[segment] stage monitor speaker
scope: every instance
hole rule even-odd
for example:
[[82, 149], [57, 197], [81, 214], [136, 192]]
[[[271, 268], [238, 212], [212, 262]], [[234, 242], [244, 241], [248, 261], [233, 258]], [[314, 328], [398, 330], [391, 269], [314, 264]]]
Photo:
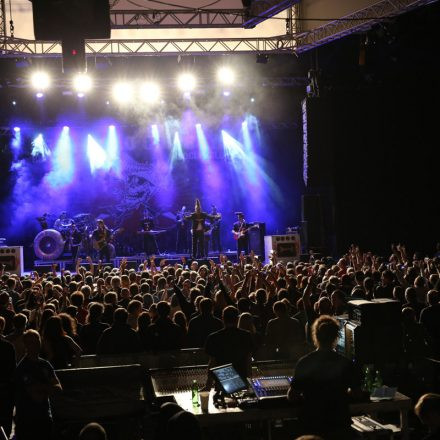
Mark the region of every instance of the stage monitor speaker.
[[34, 267], [34, 271], [35, 271], [41, 276], [45, 274], [51, 274], [52, 272], [52, 266], [51, 264], [47, 264], [45, 265], [39, 265]]
[[320, 250], [324, 248], [324, 223], [321, 197], [318, 193], [314, 195], [302, 195], [302, 226], [304, 233], [306, 251], [311, 250]]
[[291, 261], [298, 260], [301, 254], [301, 250], [300, 237], [298, 233], [292, 233], [294, 234], [278, 235], [272, 235], [264, 237], [265, 250], [266, 260], [268, 260], [269, 255], [272, 250], [276, 252], [278, 261]]
[[33, 3], [33, 18], [35, 39], [40, 40], [61, 40], [75, 36], [87, 39], [109, 39], [111, 34], [110, 23], [110, 6], [108, 0], [36, 0], [31, 3]]
[[24, 271], [23, 246], [8, 246], [6, 247], [0, 247], [0, 264], [5, 264], [5, 272], [7, 272], [21, 276]]
[[261, 223], [255, 222], [254, 225], [258, 224], [259, 228], [253, 228], [249, 230], [249, 251], [253, 250], [255, 254], [260, 256], [261, 261], [265, 260], [264, 236], [266, 232], [266, 228], [265, 223]]

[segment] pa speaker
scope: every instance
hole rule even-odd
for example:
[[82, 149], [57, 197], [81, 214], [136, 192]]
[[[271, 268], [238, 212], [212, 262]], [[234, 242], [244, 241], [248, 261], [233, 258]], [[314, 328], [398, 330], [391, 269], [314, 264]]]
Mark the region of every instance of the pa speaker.
[[0, 247], [0, 265], [5, 265], [5, 272], [13, 273], [19, 276], [23, 274], [24, 270], [23, 263], [23, 246], [9, 246], [7, 247]]
[[33, 12], [34, 32], [36, 40], [61, 40], [79, 36], [86, 39], [106, 39], [110, 38], [110, 8], [108, 0], [33, 0]]
[[313, 195], [302, 195], [302, 217], [305, 239], [305, 245], [306, 249], [322, 249], [324, 246], [324, 224], [322, 204], [321, 196], [318, 194]]
[[254, 223], [254, 226], [258, 224], [258, 228], [253, 228], [249, 230], [249, 250], [254, 252], [255, 254], [260, 256], [260, 257], [263, 262], [265, 258], [264, 239], [266, 230], [265, 223]]

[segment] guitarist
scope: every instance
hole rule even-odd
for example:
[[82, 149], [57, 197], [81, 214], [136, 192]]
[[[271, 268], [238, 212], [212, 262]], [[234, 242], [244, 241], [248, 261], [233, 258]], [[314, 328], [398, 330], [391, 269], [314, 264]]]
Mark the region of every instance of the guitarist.
[[112, 234], [110, 230], [106, 227], [104, 221], [100, 218], [97, 222], [97, 228], [93, 231], [92, 236], [93, 242], [93, 246], [99, 253], [99, 259], [105, 262], [110, 262], [110, 250], [109, 243], [111, 239]]
[[246, 256], [249, 252], [249, 237], [248, 232], [250, 225], [246, 221], [242, 212], [236, 212], [235, 215], [237, 215], [238, 221], [233, 224], [233, 229], [232, 233], [237, 240], [237, 252], [238, 258], [243, 250]]

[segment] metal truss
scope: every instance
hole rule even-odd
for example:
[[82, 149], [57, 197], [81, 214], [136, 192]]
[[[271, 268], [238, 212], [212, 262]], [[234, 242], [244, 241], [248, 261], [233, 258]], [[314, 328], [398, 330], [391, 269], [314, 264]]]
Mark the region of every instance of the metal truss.
[[299, 0], [257, 0], [252, 2], [250, 7], [247, 11], [247, 17], [245, 21], [244, 28], [253, 28], [258, 24], [276, 15], [285, 10], [291, 8], [295, 4], [299, 2]]
[[241, 28], [244, 24], [245, 11], [242, 9], [207, 9], [203, 10], [191, 9], [178, 9], [174, 10], [110, 10], [111, 29], [128, 29], [132, 28], [141, 29], [176, 28]]
[[434, 2], [438, 0], [382, 0], [366, 8], [336, 20], [327, 23], [311, 31], [300, 34], [296, 36], [297, 45], [296, 52], [299, 53], [303, 52], [354, 33], [368, 30], [375, 24], [387, 18], [393, 17], [424, 5]]
[[[97, 57], [117, 57], [157, 55], [163, 56], [184, 54], [193, 55], [198, 55], [236, 53], [295, 53], [295, 40], [290, 36], [282, 35], [266, 38], [182, 39], [169, 40], [165, 39], [148, 39], [142, 40], [138, 39], [116, 40], [86, 40], [86, 55]], [[19, 56], [30, 57], [58, 57], [62, 55], [61, 45], [60, 41], [39, 41], [7, 38], [0, 42], [0, 57], [15, 57]]]
[[0, 0], [0, 39], [4, 38], [6, 35], [6, 13], [5, 0]]

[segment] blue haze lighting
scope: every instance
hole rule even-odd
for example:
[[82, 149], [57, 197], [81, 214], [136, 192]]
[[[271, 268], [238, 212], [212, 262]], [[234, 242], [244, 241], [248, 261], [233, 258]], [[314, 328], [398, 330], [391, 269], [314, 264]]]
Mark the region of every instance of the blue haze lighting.
[[160, 136], [158, 126], [155, 124], [154, 123], [151, 127], [151, 132], [153, 140], [153, 142], [155, 146], [159, 146], [160, 140]]
[[173, 144], [171, 155], [171, 168], [173, 168], [176, 161], [183, 161], [184, 157], [181, 143], [179, 133], [176, 131], [174, 135]]
[[52, 169], [46, 178], [48, 183], [54, 188], [61, 187], [72, 182], [74, 171], [74, 163], [73, 150], [69, 127], [64, 126], [57, 142], [52, 159]]
[[12, 144], [12, 148], [16, 151], [21, 150], [22, 138], [20, 127], [14, 127], [14, 136], [11, 143]]
[[119, 151], [119, 143], [116, 131], [115, 125], [110, 125], [108, 129], [107, 142], [106, 140], [107, 149], [106, 147], [107, 153], [107, 160], [106, 169], [113, 169], [115, 173], [119, 175], [121, 170], [120, 156]]
[[51, 154], [51, 153], [46, 143], [42, 134], [41, 133], [37, 135], [37, 136], [32, 142], [32, 148], [31, 155], [35, 158], [40, 157], [44, 162]]
[[208, 143], [204, 134], [202, 127], [200, 123], [196, 124], [196, 130], [197, 138], [199, 146], [200, 155], [203, 161], [206, 161], [210, 159], [210, 153]]
[[89, 133], [87, 140], [87, 154], [89, 161], [91, 173], [94, 174], [99, 169], [104, 168], [107, 160], [107, 155], [105, 151]]

